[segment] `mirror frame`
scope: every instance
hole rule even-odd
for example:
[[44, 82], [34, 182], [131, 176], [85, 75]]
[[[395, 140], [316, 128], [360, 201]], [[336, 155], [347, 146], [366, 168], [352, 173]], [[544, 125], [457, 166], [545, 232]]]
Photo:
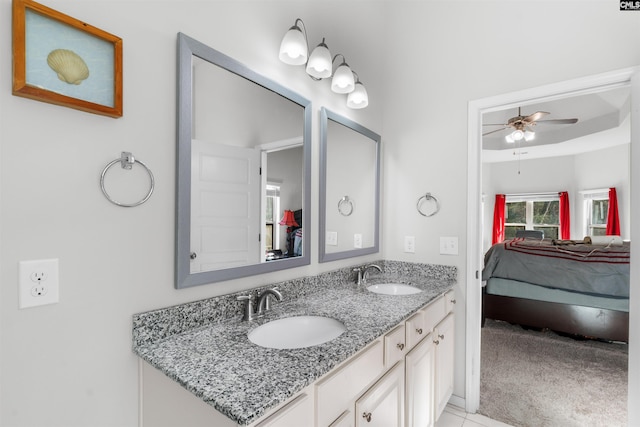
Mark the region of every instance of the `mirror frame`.
[[245, 277], [293, 268], [310, 264], [311, 254], [311, 233], [307, 231], [303, 239], [303, 256], [249, 265], [195, 273], [190, 273], [191, 175], [192, 107], [192, 57], [196, 56], [263, 87], [303, 107], [303, 184], [302, 223], [310, 231], [311, 165], [311, 101], [306, 99], [277, 83], [257, 73], [230, 57], [182, 33], [178, 33], [177, 105], [176, 208], [175, 236], [176, 240], [175, 261], [175, 287], [179, 289]]
[[[327, 262], [370, 254], [379, 252], [380, 214], [380, 168], [381, 136], [352, 120], [342, 116], [323, 107], [321, 108], [320, 135], [320, 172], [319, 195], [319, 262]], [[353, 130], [372, 140], [376, 146], [375, 175], [375, 192], [374, 245], [370, 247], [354, 249], [339, 252], [329, 253], [326, 252], [326, 234], [327, 200], [326, 196], [327, 184], [327, 175], [328, 121], [332, 120]]]

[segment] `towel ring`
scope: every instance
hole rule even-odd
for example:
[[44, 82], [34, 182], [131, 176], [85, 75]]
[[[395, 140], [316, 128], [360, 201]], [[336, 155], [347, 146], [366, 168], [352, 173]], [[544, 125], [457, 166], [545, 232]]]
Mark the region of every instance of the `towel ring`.
[[[439, 212], [440, 208], [440, 205], [438, 199], [430, 193], [426, 193], [425, 195], [419, 198], [417, 202], [416, 207], [418, 211], [421, 215], [426, 217], [430, 217], [434, 215]], [[423, 212], [421, 208], [422, 200], [427, 201], [433, 200], [435, 203], [435, 208], [432, 212], [428, 213]]]
[[[121, 152], [121, 158], [112, 161], [106, 165], [101, 174], [100, 183], [101, 189], [107, 200], [116, 205], [123, 207], [134, 207], [145, 203], [151, 196], [154, 190], [155, 183], [153, 174], [149, 168], [142, 162], [134, 158], [131, 152]], [[145, 168], [150, 178], [150, 189], [144, 198], [138, 202], [129, 204], [116, 201], [107, 193], [104, 183], [104, 179], [107, 172], [110, 168], [118, 162], [121, 163], [121, 167], [126, 170], [131, 170], [134, 164], [137, 163]]]
[[349, 216], [353, 213], [354, 207], [353, 201], [347, 196], [344, 196], [338, 203], [338, 210], [341, 215], [345, 216]]

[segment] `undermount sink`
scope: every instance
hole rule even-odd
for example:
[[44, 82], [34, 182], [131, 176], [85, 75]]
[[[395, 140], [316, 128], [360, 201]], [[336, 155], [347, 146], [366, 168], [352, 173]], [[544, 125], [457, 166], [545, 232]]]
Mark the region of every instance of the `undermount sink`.
[[266, 348], [285, 349], [291, 349], [308, 347], [321, 344], [327, 342], [336, 338], [346, 331], [344, 324], [336, 319], [320, 316], [296, 316], [275, 320], [262, 325], [253, 330], [248, 333], [248, 339], [255, 344]]
[[414, 286], [404, 284], [392, 283], [385, 283], [381, 284], [377, 284], [373, 285], [367, 287], [367, 290], [374, 293], [388, 295], [407, 295], [414, 294], [422, 292], [422, 290]]

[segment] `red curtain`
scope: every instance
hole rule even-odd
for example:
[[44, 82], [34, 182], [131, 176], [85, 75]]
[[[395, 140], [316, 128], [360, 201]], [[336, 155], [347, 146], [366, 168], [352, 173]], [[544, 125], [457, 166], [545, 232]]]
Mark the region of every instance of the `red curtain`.
[[620, 236], [620, 223], [618, 209], [617, 194], [615, 188], [609, 188], [609, 196], [608, 213], [606, 229], [606, 235], [613, 235]]
[[559, 198], [560, 232], [559, 239], [570, 239], [570, 209], [568, 196], [568, 192], [559, 192]]
[[492, 244], [495, 244], [504, 241], [505, 215], [506, 196], [503, 194], [496, 194], [494, 210], [493, 230], [492, 237]]

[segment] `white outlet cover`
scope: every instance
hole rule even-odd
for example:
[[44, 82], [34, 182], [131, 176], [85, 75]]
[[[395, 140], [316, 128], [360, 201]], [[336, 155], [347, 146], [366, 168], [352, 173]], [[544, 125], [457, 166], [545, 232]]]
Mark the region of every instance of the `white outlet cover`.
[[19, 264], [19, 308], [26, 308], [56, 303], [59, 301], [58, 264], [58, 259], [45, 259], [43, 260], [21, 261]]
[[329, 245], [333, 246], [337, 246], [338, 242], [338, 236], [337, 232], [333, 231], [328, 231], [326, 234], [326, 244]]
[[415, 236], [405, 236], [404, 241], [404, 252], [407, 253], [415, 253]]
[[354, 234], [354, 248], [362, 248], [363, 243], [362, 234]]

